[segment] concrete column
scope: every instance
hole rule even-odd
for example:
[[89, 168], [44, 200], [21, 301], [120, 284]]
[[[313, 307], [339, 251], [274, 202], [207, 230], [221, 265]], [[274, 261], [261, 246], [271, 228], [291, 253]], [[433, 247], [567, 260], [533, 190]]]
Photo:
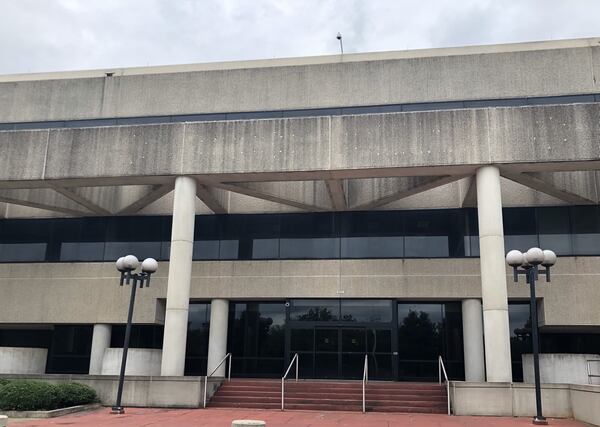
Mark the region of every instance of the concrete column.
[[507, 292], [501, 194], [499, 169], [495, 166], [482, 166], [476, 173], [480, 253], [481, 278], [485, 345], [485, 353], [487, 381], [492, 382], [512, 382]]
[[110, 347], [112, 326], [108, 324], [95, 324], [93, 327], [93, 333], [89, 369], [89, 375], [101, 375], [102, 371], [102, 366], [105, 350]]
[[175, 182], [173, 216], [170, 253], [166, 309], [161, 370], [161, 376], [184, 376], [187, 331], [194, 234], [196, 187], [196, 181], [189, 177], [177, 177]]
[[465, 380], [475, 382], [485, 382], [485, 369], [482, 312], [482, 302], [478, 299], [466, 299], [462, 301], [462, 314], [463, 336], [464, 353], [465, 375]]
[[[209, 342], [207, 366], [207, 374], [211, 373], [226, 354], [227, 350], [228, 317], [229, 311], [229, 301], [224, 299], [213, 299], [211, 302], [211, 314], [210, 319]], [[226, 375], [225, 363], [215, 372], [214, 376], [223, 377]]]

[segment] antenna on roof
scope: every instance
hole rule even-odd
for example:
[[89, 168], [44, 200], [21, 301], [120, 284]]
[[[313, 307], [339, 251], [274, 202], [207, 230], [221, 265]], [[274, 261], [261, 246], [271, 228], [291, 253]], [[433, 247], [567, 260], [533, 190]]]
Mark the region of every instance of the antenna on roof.
[[340, 43], [340, 48], [342, 56], [344, 54], [343, 47], [342, 35], [339, 31], [336, 36]]

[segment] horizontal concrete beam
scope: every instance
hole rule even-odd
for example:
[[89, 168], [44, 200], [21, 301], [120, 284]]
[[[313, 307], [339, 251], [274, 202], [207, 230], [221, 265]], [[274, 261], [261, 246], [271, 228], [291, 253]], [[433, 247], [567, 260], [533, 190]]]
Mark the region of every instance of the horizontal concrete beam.
[[164, 182], [169, 176], [190, 175], [211, 181], [308, 180], [423, 175], [453, 175], [473, 173], [478, 166], [491, 163], [507, 165], [545, 165], [548, 170], [577, 170], [582, 167], [600, 169], [600, 104], [575, 104], [571, 105], [459, 110], [290, 119], [281, 119], [68, 129], [36, 131], [0, 131], [0, 187], [45, 186], [44, 180], [66, 188], [72, 179], [81, 183], [100, 182], [94, 185], [145, 184], [151, 180]]
[[600, 74], [600, 59], [598, 38], [533, 44], [521, 44], [377, 53], [357, 55], [266, 61], [258, 66], [252, 63], [194, 66], [173, 67], [171, 72], [147, 70], [147, 74], [123, 75], [119, 72], [110, 77], [98, 72], [97, 77], [64, 79], [60, 75], [48, 80], [17, 79], [0, 83], [0, 122], [10, 122], [228, 112], [263, 111], [403, 103], [488, 99], [590, 93], [599, 91], [594, 78]]

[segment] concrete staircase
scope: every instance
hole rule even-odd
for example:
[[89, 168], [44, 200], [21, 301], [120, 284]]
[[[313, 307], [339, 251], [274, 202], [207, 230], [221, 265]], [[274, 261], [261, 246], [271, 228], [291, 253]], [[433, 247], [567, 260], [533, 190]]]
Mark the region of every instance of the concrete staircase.
[[[380, 382], [372, 381], [367, 385], [366, 396], [366, 411], [387, 412], [434, 413], [443, 414], [447, 412], [446, 392], [444, 386], [433, 383]], [[317, 410], [330, 411], [334, 410], [355, 411], [362, 411], [362, 383], [358, 381], [336, 381], [302, 380], [298, 382], [287, 380], [285, 387], [285, 408], [299, 410]], [[225, 381], [208, 403], [208, 407], [281, 409], [281, 380], [264, 380], [234, 379], [229, 382]]]

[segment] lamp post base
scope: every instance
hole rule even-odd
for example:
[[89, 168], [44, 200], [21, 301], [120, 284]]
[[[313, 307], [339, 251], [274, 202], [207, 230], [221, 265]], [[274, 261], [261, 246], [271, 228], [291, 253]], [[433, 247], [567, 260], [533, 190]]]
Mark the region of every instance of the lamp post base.
[[545, 417], [541, 416], [540, 417], [536, 416], [534, 416], [532, 420], [532, 423], [535, 425], [548, 425], [548, 423]]
[[120, 406], [113, 406], [110, 413], [113, 414], [124, 414], [125, 412], [125, 411], [124, 407]]

